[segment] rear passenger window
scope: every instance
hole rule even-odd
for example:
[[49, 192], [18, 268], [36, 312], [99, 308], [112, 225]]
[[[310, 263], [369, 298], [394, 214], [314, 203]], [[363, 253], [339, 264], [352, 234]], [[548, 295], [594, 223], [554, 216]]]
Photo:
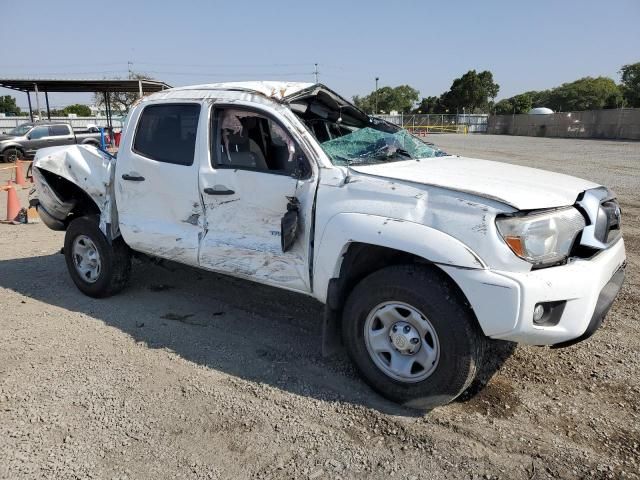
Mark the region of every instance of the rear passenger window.
[[50, 128], [50, 135], [53, 136], [65, 136], [70, 134], [69, 127], [66, 125], [52, 125], [48, 128]]
[[137, 153], [156, 161], [188, 166], [193, 164], [194, 159], [196, 135], [200, 110], [200, 105], [192, 104], [166, 104], [148, 106], [143, 110], [138, 123], [133, 149]]

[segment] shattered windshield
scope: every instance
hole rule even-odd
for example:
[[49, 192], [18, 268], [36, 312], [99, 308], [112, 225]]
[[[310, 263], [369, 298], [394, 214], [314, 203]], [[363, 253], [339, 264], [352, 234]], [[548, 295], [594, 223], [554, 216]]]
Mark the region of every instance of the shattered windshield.
[[334, 92], [320, 85], [300, 96], [290, 100], [289, 107], [304, 123], [309, 131], [319, 143], [334, 165], [341, 166], [375, 164], [445, 156], [449, 155], [433, 145], [415, 136], [399, 126], [379, 118], [370, 116]]
[[438, 156], [439, 150], [426, 144], [403, 129], [399, 129], [395, 132], [384, 131], [370, 127], [365, 127], [354, 131], [350, 133], [321, 143], [322, 147], [335, 165], [355, 165], [381, 163], [401, 160], [425, 158]]

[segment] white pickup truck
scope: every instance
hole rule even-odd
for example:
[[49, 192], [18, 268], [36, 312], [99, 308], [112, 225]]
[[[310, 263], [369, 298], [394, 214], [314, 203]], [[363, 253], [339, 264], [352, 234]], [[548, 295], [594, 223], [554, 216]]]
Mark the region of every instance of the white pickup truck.
[[49, 228], [66, 231], [64, 251], [69, 272], [78, 289], [90, 296], [105, 297], [123, 289], [130, 275], [132, 254], [158, 257], [309, 295], [325, 304], [327, 332], [338, 325], [344, 346], [365, 380], [382, 395], [411, 407], [430, 408], [453, 400], [470, 385], [497, 339], [536, 345], [568, 346], [589, 337], [600, 326], [624, 280], [625, 251], [620, 232], [620, 209], [611, 190], [589, 181], [530, 168], [446, 154], [396, 126], [368, 116], [324, 85], [280, 82], [243, 82], [202, 85], [168, 90], [145, 97], [129, 113], [117, 159], [86, 145], [39, 150], [33, 171], [36, 185], [32, 202]]

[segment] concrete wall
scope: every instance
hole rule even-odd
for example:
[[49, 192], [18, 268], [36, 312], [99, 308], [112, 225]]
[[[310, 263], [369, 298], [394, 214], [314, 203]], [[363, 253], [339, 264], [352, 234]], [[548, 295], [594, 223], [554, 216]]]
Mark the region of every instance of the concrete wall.
[[488, 123], [487, 134], [502, 134], [530, 136], [578, 138], [628, 139], [640, 140], [640, 109], [609, 109], [574, 112], [558, 113], [546, 115], [530, 115], [526, 114], [512, 115], [495, 115], [490, 117]]

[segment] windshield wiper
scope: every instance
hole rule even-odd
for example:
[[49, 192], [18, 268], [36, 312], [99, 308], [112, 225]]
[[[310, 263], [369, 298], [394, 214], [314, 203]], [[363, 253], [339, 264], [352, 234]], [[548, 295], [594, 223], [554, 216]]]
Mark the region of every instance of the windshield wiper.
[[405, 156], [408, 158], [413, 158], [410, 153], [407, 150], [399, 148], [394, 152], [397, 154]]
[[396, 156], [401, 156], [412, 159], [412, 156], [407, 150], [388, 144], [375, 151], [372, 156], [375, 160], [379, 161], [383, 161], [388, 160]]

